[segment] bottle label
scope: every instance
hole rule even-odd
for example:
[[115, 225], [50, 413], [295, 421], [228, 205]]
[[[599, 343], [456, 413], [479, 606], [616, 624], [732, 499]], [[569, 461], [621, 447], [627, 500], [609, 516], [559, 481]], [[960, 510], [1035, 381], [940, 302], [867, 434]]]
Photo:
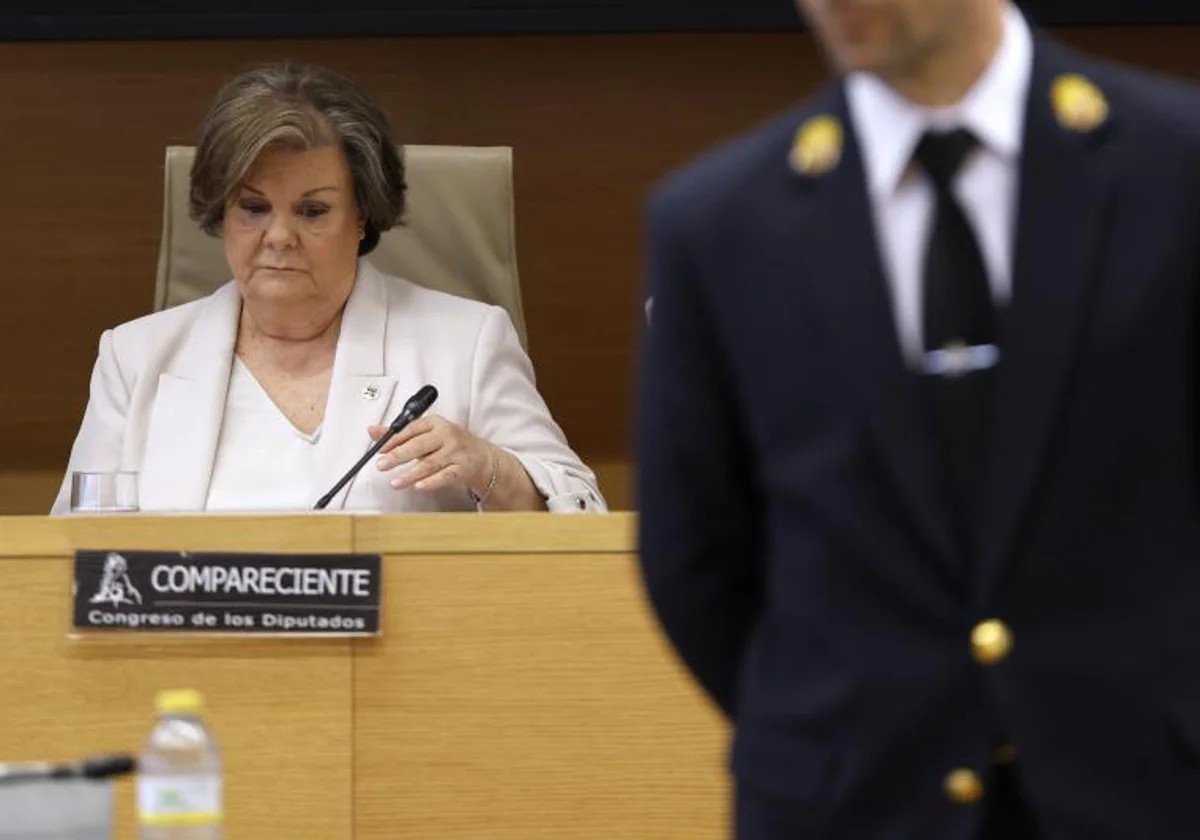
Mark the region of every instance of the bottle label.
[[209, 825], [220, 824], [223, 814], [221, 781], [219, 777], [204, 775], [189, 776], [172, 776], [152, 778], [140, 778], [138, 782], [138, 803], [139, 821], [142, 825], [155, 827]]

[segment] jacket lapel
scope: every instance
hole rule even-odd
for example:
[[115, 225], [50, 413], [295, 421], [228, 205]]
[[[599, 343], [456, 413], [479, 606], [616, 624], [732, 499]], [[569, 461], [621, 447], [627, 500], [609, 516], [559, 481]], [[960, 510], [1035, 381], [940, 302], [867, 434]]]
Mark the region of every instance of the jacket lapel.
[[1099, 262], [1108, 195], [1108, 179], [1098, 152], [1114, 129], [1111, 114], [1105, 123], [1090, 131], [1070, 130], [1059, 124], [1049, 93], [1059, 75], [1079, 71], [1070, 53], [1053, 43], [1041, 42], [1036, 48], [1023, 148], [1012, 299], [1003, 320], [1002, 360], [999, 366], [990, 471], [990, 502], [984, 510], [982, 593], [996, 585], [1005, 558], [1012, 551], [1022, 515], [1034, 491], [1036, 477], [1045, 456], [1061, 392], [1079, 342], [1080, 325], [1084, 322]]
[[[808, 249], [799, 260], [811, 265], [820, 280], [812, 285], [827, 314], [827, 323], [835, 338], [840, 358], [899, 492], [936, 556], [951, 570], [961, 575], [961, 562], [946, 516], [917, 380], [904, 363], [879, 249], [860, 148], [853, 131], [846, 130], [841, 161], [830, 171], [817, 177], [798, 175], [794, 189], [806, 192], [814, 235], [796, 246]], [[824, 103], [844, 126], [850, 123], [841, 85], [831, 86]]]
[[138, 500], [144, 510], [196, 511], [204, 508], [223, 416], [240, 311], [240, 296], [231, 282], [209, 297], [187, 337], [185, 345], [168, 370], [160, 375], [157, 392], [148, 424]]
[[[391, 402], [396, 383], [394, 378], [385, 375], [385, 352], [388, 304], [386, 280], [367, 261], [360, 261], [358, 277], [344, 310], [321, 437], [316, 454], [315, 472], [318, 484], [313, 501], [333, 486], [362, 456], [371, 444], [367, 428], [391, 420], [385, 413]], [[348, 494], [358, 480], [375, 468], [367, 463], [357, 478], [349, 483], [330, 503], [329, 510], [344, 508]]]

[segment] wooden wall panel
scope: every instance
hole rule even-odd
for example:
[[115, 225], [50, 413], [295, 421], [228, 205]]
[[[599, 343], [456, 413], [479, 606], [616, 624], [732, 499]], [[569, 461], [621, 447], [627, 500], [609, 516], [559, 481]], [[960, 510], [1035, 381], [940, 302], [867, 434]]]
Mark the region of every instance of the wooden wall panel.
[[[101, 329], [147, 312], [151, 303], [160, 215], [163, 146], [192, 140], [194, 128], [222, 79], [253, 60], [286, 56], [323, 62], [356, 76], [382, 100], [406, 142], [508, 144], [515, 146], [519, 249], [532, 352], [543, 392], [576, 448], [589, 460], [612, 461], [628, 457], [635, 344], [640, 312], [640, 232], [642, 199], [654, 180], [692, 155], [785, 107], [812, 89], [824, 74], [819, 54], [806, 35], [766, 34], [439, 38], [248, 42], [0, 43], [0, 245], [0, 289], [0, 471], [61, 469], [85, 402], [89, 371]], [[1193, 74], [1196, 28], [1092, 29], [1067, 33], [1068, 40], [1098, 52], [1182, 75]]]
[[782, 106], [820, 72], [813, 55], [788, 36], [628, 37], [331, 40], [265, 42], [0, 44], [0, 163], [8, 189], [0, 191], [0, 234], [5, 256], [1, 278], [10, 305], [0, 308], [0, 470], [61, 465], [79, 420], [99, 333], [103, 328], [146, 312], [151, 304], [160, 216], [162, 148], [171, 142], [188, 142], [212, 95], [225, 77], [257, 59], [287, 56], [322, 62], [354, 75], [382, 100], [405, 142], [513, 145], [516, 151], [519, 253], [534, 358], [544, 392], [575, 446], [592, 458], [625, 454], [632, 352], [638, 316], [639, 205], [646, 187], [688, 153]]

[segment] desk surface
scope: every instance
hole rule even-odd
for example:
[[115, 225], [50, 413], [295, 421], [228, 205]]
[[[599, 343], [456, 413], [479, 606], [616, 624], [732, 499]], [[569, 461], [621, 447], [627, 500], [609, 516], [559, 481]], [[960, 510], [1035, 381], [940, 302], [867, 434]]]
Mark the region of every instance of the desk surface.
[[117, 539], [121, 548], [207, 551], [234, 550], [276, 552], [301, 551], [353, 551], [392, 553], [530, 552], [534, 553], [635, 552], [635, 513], [614, 513], [602, 515], [549, 515], [542, 513], [473, 514], [465, 513], [378, 516], [338, 512], [295, 515], [137, 515], [52, 517], [0, 516], [0, 558], [67, 557], [77, 550]]

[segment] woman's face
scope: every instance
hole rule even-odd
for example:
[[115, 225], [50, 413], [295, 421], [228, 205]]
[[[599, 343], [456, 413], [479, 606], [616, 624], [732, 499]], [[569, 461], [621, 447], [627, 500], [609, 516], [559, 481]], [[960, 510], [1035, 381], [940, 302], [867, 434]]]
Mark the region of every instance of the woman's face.
[[327, 147], [304, 151], [270, 150], [263, 152], [226, 208], [223, 231], [226, 255], [246, 306], [257, 324], [296, 339], [322, 332], [342, 308], [354, 284], [362, 218], [355, 203], [350, 170], [339, 148]]

